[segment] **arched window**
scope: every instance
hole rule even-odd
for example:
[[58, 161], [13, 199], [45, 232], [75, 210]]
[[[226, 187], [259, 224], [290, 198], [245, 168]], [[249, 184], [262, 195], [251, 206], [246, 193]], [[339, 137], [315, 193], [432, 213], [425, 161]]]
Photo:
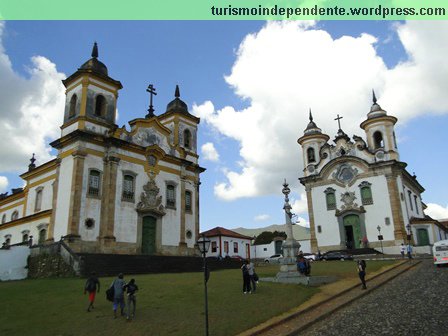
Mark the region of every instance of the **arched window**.
[[76, 113], [77, 95], [75, 94], [73, 94], [70, 101], [69, 112], [69, 118], [74, 117]]
[[11, 221], [18, 219], [18, 217], [19, 215], [17, 210], [16, 210], [12, 213], [11, 217]]
[[186, 129], [184, 132], [184, 147], [190, 149], [191, 147], [191, 134], [190, 130]]
[[44, 188], [40, 187], [36, 189], [35, 206], [35, 212], [40, 211], [41, 209], [42, 203], [43, 189]]
[[316, 161], [315, 158], [315, 153], [314, 148], [311, 148], [311, 147], [307, 149], [307, 155], [308, 163], [311, 163]]
[[382, 133], [380, 131], [376, 131], [373, 135], [374, 145], [374, 149], [382, 148], [384, 147], [384, 143]]
[[364, 181], [359, 185], [362, 203], [364, 205], [368, 205], [373, 204], [373, 200], [371, 188], [371, 184], [365, 181]]
[[88, 195], [95, 196], [99, 196], [100, 194], [101, 180], [100, 181], [101, 175], [100, 171], [96, 170], [90, 170], [89, 174], [88, 189]]
[[95, 115], [97, 116], [104, 117], [106, 113], [106, 100], [103, 95], [99, 95], [96, 97], [95, 108]]
[[7, 236], [6, 238], [5, 236], [5, 244], [4, 242], [5, 246], [9, 246], [11, 243], [11, 236]]
[[192, 210], [192, 195], [191, 191], [185, 191], [185, 211], [187, 212], [191, 212]]
[[28, 234], [24, 233], [26, 234], [23, 234], [22, 238], [22, 242], [28, 242], [29, 237]]
[[327, 210], [335, 210], [336, 208], [336, 202], [335, 189], [331, 188], [328, 188], [324, 191], [326, 195], [326, 200]]
[[6, 214], [3, 214], [1, 223], [3, 224], [6, 223]]
[[126, 173], [123, 177], [123, 190], [122, 199], [125, 201], [134, 201], [135, 187], [135, 177], [131, 175], [127, 174]]
[[39, 244], [43, 244], [45, 242], [47, 234], [47, 230], [45, 229], [41, 229], [39, 232], [39, 237], [38, 242]]
[[167, 184], [166, 189], [166, 207], [169, 208], [174, 208], [175, 210], [176, 204], [176, 199], [175, 190], [176, 188], [174, 184]]

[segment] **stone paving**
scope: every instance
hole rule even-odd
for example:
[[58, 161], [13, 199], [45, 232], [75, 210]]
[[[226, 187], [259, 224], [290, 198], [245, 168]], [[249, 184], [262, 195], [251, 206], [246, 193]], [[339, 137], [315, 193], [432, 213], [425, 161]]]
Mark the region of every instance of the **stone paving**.
[[448, 267], [436, 268], [430, 259], [426, 259], [415, 267], [392, 280], [386, 284], [371, 292], [313, 325], [309, 328], [298, 333], [294, 332], [288, 335], [321, 336], [332, 336], [391, 335], [395, 336], [404, 335], [408, 336], [429, 335], [443, 336], [448, 335]]

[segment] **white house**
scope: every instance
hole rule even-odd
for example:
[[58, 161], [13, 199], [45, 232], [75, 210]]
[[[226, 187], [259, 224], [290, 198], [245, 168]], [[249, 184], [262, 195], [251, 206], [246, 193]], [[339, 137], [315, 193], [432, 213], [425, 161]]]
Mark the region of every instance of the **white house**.
[[207, 257], [219, 257], [223, 258], [228, 257], [240, 257], [244, 259], [249, 259], [252, 257], [251, 250], [251, 242], [253, 237], [243, 235], [233, 231], [220, 227], [216, 227], [212, 229], [204, 232], [200, 234], [210, 239], [211, 243], [209, 249], [207, 253]]

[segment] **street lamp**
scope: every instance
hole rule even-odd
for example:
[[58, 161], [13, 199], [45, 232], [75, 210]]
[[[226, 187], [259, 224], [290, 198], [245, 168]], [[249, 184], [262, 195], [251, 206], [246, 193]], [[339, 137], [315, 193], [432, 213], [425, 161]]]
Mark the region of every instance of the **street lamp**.
[[207, 288], [207, 284], [209, 276], [209, 273], [207, 267], [206, 257], [206, 253], [208, 252], [211, 241], [207, 237], [203, 236], [201, 236], [198, 240], [196, 246], [202, 255], [203, 259], [204, 280], [204, 284], [205, 306], [205, 335], [207, 336], [209, 335], [208, 316], [208, 303]]
[[380, 242], [381, 246], [382, 254], [384, 254], [382, 240], [383, 242], [383, 236], [381, 234], [381, 228], [378, 224], [377, 228], [378, 232], [378, 239]]

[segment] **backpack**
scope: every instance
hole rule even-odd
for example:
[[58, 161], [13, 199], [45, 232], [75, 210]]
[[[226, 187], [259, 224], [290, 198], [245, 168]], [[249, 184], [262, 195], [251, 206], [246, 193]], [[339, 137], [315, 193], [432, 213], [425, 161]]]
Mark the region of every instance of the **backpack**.
[[106, 299], [109, 301], [113, 302], [114, 300], [114, 286], [112, 285], [111, 287], [106, 290]]

